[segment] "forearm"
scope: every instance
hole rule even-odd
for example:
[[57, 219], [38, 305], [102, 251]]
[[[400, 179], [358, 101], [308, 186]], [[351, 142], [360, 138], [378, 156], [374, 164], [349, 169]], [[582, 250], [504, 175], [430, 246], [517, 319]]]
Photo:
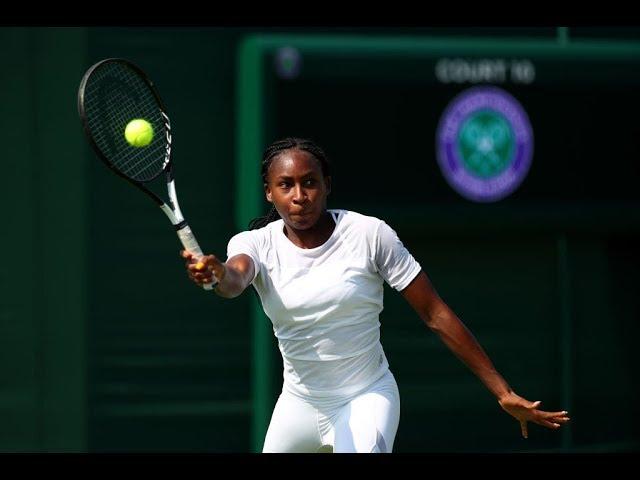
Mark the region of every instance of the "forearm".
[[234, 298], [240, 295], [246, 287], [243, 283], [243, 274], [235, 269], [235, 268], [227, 264], [223, 264], [225, 268], [222, 277], [214, 288], [216, 294], [224, 298]]
[[512, 390], [503, 377], [497, 372], [491, 361], [473, 335], [451, 309], [447, 307], [441, 310], [426, 322], [431, 329], [436, 332], [449, 349], [471, 370], [498, 399]]

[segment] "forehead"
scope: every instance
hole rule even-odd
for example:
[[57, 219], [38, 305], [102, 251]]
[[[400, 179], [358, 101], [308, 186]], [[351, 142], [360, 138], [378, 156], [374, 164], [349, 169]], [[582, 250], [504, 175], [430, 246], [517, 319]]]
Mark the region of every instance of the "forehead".
[[290, 149], [282, 153], [273, 159], [268, 171], [269, 175], [278, 176], [282, 175], [287, 176], [294, 176], [310, 172], [321, 173], [321, 167], [318, 160], [308, 152], [297, 149]]

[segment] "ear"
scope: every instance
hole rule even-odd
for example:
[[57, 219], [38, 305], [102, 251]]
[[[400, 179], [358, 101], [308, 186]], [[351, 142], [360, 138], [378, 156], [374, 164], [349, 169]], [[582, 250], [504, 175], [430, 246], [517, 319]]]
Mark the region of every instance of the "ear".
[[327, 190], [327, 194], [328, 196], [331, 192], [331, 178], [332, 177], [328, 176], [324, 178], [325, 184]]
[[265, 195], [266, 199], [269, 203], [273, 203], [272, 198], [272, 193], [270, 187], [265, 182], [264, 187]]

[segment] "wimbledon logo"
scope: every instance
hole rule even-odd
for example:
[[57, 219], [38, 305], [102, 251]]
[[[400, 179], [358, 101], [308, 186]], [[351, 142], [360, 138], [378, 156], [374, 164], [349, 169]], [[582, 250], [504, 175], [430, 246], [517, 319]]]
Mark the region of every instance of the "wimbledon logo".
[[508, 196], [522, 183], [530, 167], [533, 151], [533, 134], [526, 112], [515, 98], [502, 89], [495, 87], [473, 87], [459, 94], [447, 107], [440, 120], [436, 135], [437, 160], [445, 178], [452, 188], [465, 198], [478, 202], [493, 202]]

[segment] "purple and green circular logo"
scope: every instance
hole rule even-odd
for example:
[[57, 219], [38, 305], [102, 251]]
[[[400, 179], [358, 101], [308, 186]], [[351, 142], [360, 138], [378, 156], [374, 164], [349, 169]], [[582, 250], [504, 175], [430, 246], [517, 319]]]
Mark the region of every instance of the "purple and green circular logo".
[[437, 159], [443, 175], [452, 188], [465, 198], [478, 202], [493, 202], [508, 196], [521, 184], [529, 170], [533, 153], [533, 133], [527, 114], [517, 100], [507, 92], [497, 87], [480, 86], [467, 89], [452, 100], [441, 117], [436, 136]]

